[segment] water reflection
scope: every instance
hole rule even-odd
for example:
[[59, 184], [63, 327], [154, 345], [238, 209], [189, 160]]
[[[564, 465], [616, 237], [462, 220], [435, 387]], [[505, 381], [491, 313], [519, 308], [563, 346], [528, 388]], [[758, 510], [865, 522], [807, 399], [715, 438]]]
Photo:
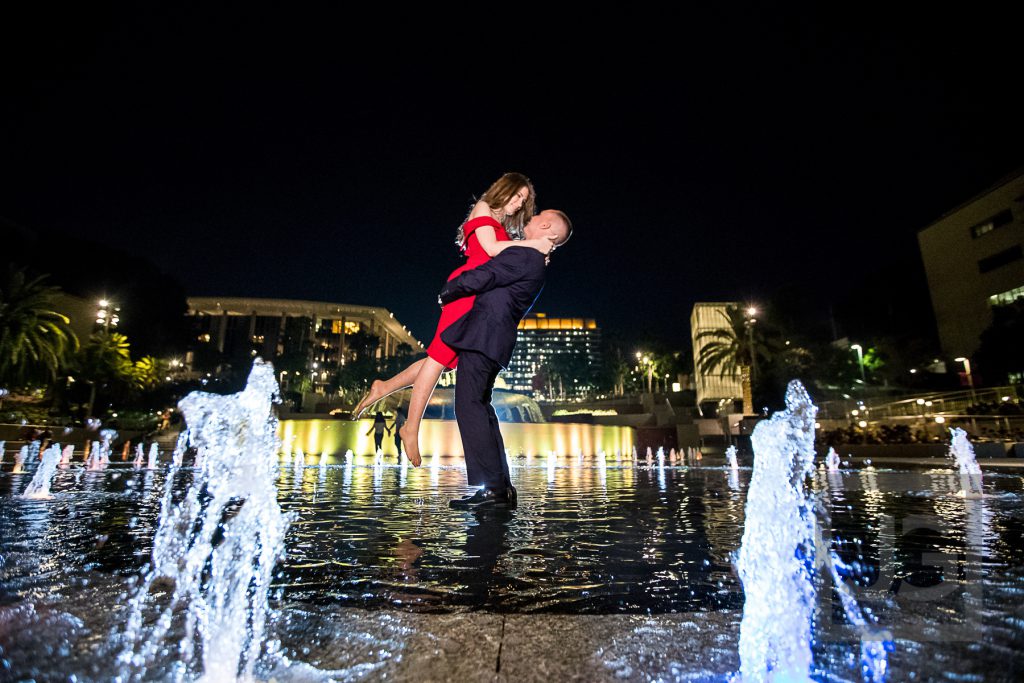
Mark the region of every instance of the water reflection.
[[[466, 492], [465, 472], [458, 460], [432, 457], [426, 467], [356, 456], [310, 470], [283, 460], [277, 476], [281, 507], [300, 514], [286, 541], [288, 553], [275, 580], [283, 600], [365, 606], [392, 606], [421, 611], [476, 609], [584, 613], [643, 613], [738, 607], [743, 599], [731, 565], [742, 531], [748, 469], [616, 466], [593, 459], [511, 456], [521, 507], [512, 513], [484, 516], [448, 509], [447, 501]], [[958, 498], [959, 482], [951, 470], [903, 471], [867, 469], [819, 473], [811, 482], [832, 518], [823, 540], [861, 570], [856, 590], [892, 624], [898, 638], [904, 613], [935, 612], [939, 602], [946, 621], [969, 626], [968, 607], [991, 606], [993, 595], [1019, 595], [1023, 587], [1020, 546], [1024, 531], [1020, 476], [986, 474], [984, 499]], [[31, 594], [73, 591], [78, 577], [97, 571], [119, 576], [133, 576], [149, 556], [165, 471], [133, 471], [116, 464], [107, 470], [83, 473], [80, 466], [56, 472], [51, 501], [20, 501], [13, 496], [24, 486], [21, 475], [0, 474], [0, 598], [14, 603]], [[185, 472], [176, 486], [186, 486]]]

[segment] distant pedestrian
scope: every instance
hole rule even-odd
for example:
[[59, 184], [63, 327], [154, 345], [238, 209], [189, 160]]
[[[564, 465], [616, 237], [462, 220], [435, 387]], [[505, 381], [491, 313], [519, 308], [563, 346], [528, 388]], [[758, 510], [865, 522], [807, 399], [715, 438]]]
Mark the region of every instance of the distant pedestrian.
[[399, 430], [406, 422], [406, 416], [404, 410], [400, 407], [396, 409], [394, 420], [392, 425], [395, 445], [396, 449], [396, 454], [401, 457], [403, 444]]
[[390, 432], [390, 428], [387, 426], [387, 422], [382, 412], [377, 411], [373, 424], [366, 434], [369, 435], [372, 430], [374, 434], [375, 447], [374, 452], [376, 453], [382, 450], [382, 444], [385, 432], [386, 431]]

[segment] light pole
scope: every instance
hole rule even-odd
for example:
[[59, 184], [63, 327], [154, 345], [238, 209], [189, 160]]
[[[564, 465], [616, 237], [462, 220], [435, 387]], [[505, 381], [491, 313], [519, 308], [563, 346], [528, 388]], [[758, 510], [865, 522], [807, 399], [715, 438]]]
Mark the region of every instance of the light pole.
[[756, 353], [754, 352], [753, 331], [753, 327], [757, 321], [755, 317], [758, 312], [755, 306], [750, 306], [745, 311], [746, 315], [745, 328], [746, 326], [748, 341], [748, 351], [750, 356], [751, 370], [751, 384], [754, 384], [756, 373]]
[[98, 307], [96, 315], [96, 324], [102, 326], [105, 332], [109, 332], [111, 327], [118, 327], [120, 306], [114, 306], [108, 299], [101, 299], [98, 303]]
[[853, 349], [857, 352], [858, 358], [858, 362], [861, 378], [862, 384], [866, 384], [865, 372], [864, 368], [863, 357], [863, 347], [859, 344], [854, 344], [849, 347]]
[[640, 365], [645, 367], [647, 371], [647, 383], [648, 393], [653, 394], [652, 386], [653, 382], [654, 364], [652, 360], [648, 355], [638, 351], [636, 352], [636, 356]]

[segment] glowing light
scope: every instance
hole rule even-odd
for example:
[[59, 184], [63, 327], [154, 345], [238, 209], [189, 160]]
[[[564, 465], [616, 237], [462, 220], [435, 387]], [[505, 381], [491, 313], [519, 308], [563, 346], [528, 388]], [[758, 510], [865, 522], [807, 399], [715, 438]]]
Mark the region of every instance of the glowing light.
[[936, 416], [934, 419], [935, 422], [939, 424], [943, 424], [945, 422], [945, 418], [942, 416]]
[[858, 422], [858, 426], [862, 428], [866, 428], [868, 423], [866, 421], [862, 420]]

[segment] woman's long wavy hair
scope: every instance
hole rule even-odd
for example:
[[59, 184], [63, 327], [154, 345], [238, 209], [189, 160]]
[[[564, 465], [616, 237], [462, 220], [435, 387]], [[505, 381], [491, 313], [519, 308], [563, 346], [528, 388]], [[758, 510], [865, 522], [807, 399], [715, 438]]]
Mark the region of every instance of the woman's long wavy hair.
[[[510, 172], [505, 174], [489, 187], [480, 199], [486, 202], [493, 211], [505, 206], [517, 192], [524, 187], [528, 187], [528, 196], [519, 210], [514, 214], [503, 217], [500, 221], [511, 239], [522, 239], [524, 226], [534, 214], [536, 210], [536, 193], [531, 181], [523, 174], [515, 172]], [[456, 243], [460, 248], [464, 247], [465, 236], [461, 224], [457, 232]]]

